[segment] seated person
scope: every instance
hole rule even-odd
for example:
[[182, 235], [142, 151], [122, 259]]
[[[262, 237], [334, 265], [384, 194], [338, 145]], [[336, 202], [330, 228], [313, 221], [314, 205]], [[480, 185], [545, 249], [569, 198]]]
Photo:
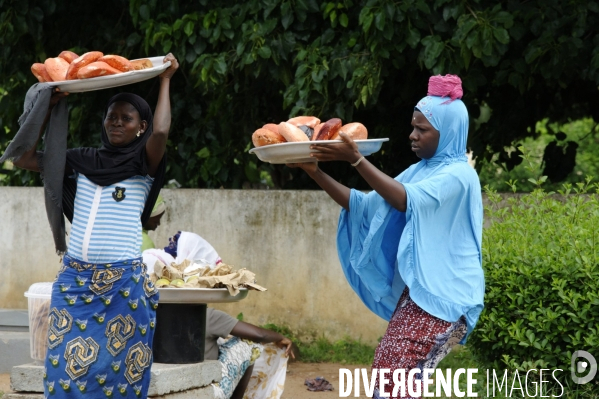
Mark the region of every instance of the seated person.
[[160, 221], [166, 210], [166, 205], [162, 196], [159, 194], [150, 216], [146, 223], [142, 227], [142, 241], [141, 250], [142, 252], [147, 249], [155, 248], [155, 245], [152, 239], [148, 236], [148, 231], [154, 231], [160, 225]]
[[[219, 310], [207, 308], [204, 359], [209, 360], [219, 360], [222, 368], [222, 379], [219, 384], [214, 384], [216, 399], [241, 398], [250, 384], [255, 397], [279, 398], [284, 382], [287, 357], [296, 358], [292, 350], [292, 342], [281, 334], [238, 320]], [[158, 259], [165, 264], [180, 263], [187, 259], [196, 262], [201, 262], [215, 267], [222, 262], [215, 249], [199, 235], [190, 232], [180, 231], [169, 239], [169, 245], [162, 249], [156, 249], [152, 242], [152, 247], [143, 251], [143, 259], [150, 274], [154, 269], [154, 264]], [[255, 362], [262, 374], [259, 378], [252, 375]], [[263, 352], [263, 344], [273, 343], [275, 346]], [[252, 379], [261, 383], [249, 384]], [[166, 208], [165, 206], [160, 217]]]
[[[204, 360], [217, 360], [221, 363], [222, 373], [222, 380], [218, 383], [213, 385], [216, 392], [215, 398], [222, 399], [227, 398], [242, 399], [250, 380], [256, 359], [261, 355], [262, 347], [261, 343], [273, 343], [278, 347], [284, 350], [286, 358], [290, 355], [295, 358], [292, 348], [291, 340], [276, 332], [258, 327], [254, 325], [236, 319], [221, 311], [208, 307], [206, 315], [206, 330]], [[223, 337], [227, 339], [222, 342]]]

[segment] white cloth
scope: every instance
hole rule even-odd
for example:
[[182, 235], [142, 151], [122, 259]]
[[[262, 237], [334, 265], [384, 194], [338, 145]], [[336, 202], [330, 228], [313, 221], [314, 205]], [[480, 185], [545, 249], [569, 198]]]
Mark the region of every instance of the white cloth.
[[193, 263], [208, 264], [213, 268], [217, 265], [222, 262], [222, 261], [215, 249], [207, 241], [197, 234], [190, 232], [182, 231], [177, 242], [177, 252], [176, 263], [182, 263], [185, 259], [192, 261]]
[[244, 399], [279, 399], [283, 393], [286, 375], [286, 370], [288, 358], [285, 355], [285, 350], [280, 348], [273, 344], [263, 344], [263, 349], [261, 355], [255, 362], [250, 381], [244, 395]]
[[154, 272], [154, 266], [157, 260], [159, 260], [166, 265], [170, 265], [173, 262], [175, 262], [175, 258], [174, 258], [168, 253], [161, 249], [151, 248], [153, 249], [148, 249], [142, 252], [142, 256], [144, 264], [146, 264], [147, 268], [147, 273], [150, 274]]
[[149, 249], [142, 252], [143, 262], [147, 265], [148, 273], [154, 272], [154, 266], [157, 260], [159, 260], [166, 265], [173, 263], [180, 264], [186, 260], [203, 265], [209, 265], [212, 270], [222, 261], [215, 249], [207, 241], [197, 234], [190, 232], [181, 232], [177, 242], [177, 257], [175, 258], [170, 254], [162, 249]]

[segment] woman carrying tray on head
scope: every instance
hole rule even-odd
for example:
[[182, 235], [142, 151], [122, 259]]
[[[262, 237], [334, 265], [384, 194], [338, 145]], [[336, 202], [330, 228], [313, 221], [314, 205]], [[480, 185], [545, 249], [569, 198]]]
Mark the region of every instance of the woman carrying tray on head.
[[[163, 59], [172, 63], [159, 77], [160, 87], [154, 116], [146, 101], [135, 94], [123, 93], [113, 96], [108, 102], [102, 128], [102, 146], [98, 148], [81, 148], [66, 150], [54, 147], [49, 136], [56, 141], [66, 140], [66, 106], [63, 93], [48, 93], [46, 85], [40, 84], [29, 90], [24, 122], [14, 142], [31, 142], [21, 137], [32, 136], [31, 126], [40, 126], [35, 144], [7, 151], [9, 157], [17, 158], [15, 165], [29, 170], [42, 172], [46, 194], [46, 206], [58, 253], [64, 253], [63, 264], [54, 283], [50, 308], [48, 346], [44, 375], [45, 397], [62, 398], [109, 397], [146, 398], [148, 390], [152, 360], [152, 342], [159, 294], [146, 275], [140, 252], [142, 225], [150, 214], [163, 182], [165, 170], [165, 150], [171, 122], [170, 81], [179, 64], [171, 53]], [[62, 212], [72, 221], [68, 251], [65, 244]], [[37, 141], [49, 121], [45, 151], [36, 153]], [[43, 123], [32, 118], [44, 114]], [[39, 113], [43, 104], [47, 111]], [[64, 173], [55, 172], [64, 168]]]
[[[421, 160], [407, 169], [394, 179], [383, 173], [361, 156], [355, 143], [344, 133], [339, 134], [344, 142], [337, 145], [311, 145], [317, 152], [310, 155], [321, 161], [340, 160], [350, 162], [374, 190], [367, 194], [345, 187], [320, 170], [317, 163], [293, 164], [303, 169], [342, 207], [337, 238], [339, 258], [349, 283], [368, 308], [389, 322], [386, 333], [376, 349], [373, 368], [395, 370], [404, 368], [406, 381], [410, 369], [433, 369], [455, 344], [465, 340], [474, 327], [483, 308], [484, 284], [481, 249], [483, 211], [479, 179], [474, 169], [467, 164], [466, 147], [469, 121], [466, 107], [460, 99], [462, 95], [461, 81], [456, 75], [430, 77], [428, 95], [419, 101], [413, 112], [411, 140], [412, 149]], [[420, 397], [421, 383], [410, 387], [413, 391], [393, 393], [392, 373], [385, 389], [393, 397]], [[382, 397], [377, 376], [375, 397]], [[418, 371], [416, 378], [421, 381], [423, 375]]]

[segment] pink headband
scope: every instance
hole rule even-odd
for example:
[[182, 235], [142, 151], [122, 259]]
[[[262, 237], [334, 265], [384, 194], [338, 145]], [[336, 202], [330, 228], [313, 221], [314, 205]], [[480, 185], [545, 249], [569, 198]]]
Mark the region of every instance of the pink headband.
[[444, 76], [440, 75], [432, 76], [429, 79], [428, 91], [427, 95], [432, 96], [447, 97], [452, 98], [446, 102], [450, 102], [456, 99], [461, 99], [463, 95], [462, 84], [462, 80], [456, 75], [452, 75], [448, 74]]

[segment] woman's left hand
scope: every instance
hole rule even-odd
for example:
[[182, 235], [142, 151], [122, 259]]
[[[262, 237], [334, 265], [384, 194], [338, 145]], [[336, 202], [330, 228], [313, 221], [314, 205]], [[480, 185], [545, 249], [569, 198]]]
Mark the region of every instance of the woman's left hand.
[[165, 57], [163, 61], [165, 63], [170, 60], [171, 64], [164, 72], [163, 72], [158, 76], [161, 78], [165, 78], [170, 79], [179, 67], [179, 64], [177, 60], [172, 53], [168, 53]]
[[339, 136], [343, 143], [328, 144], [324, 145], [315, 143], [310, 145], [310, 149], [316, 151], [311, 153], [310, 156], [315, 158], [319, 161], [346, 161], [352, 163], [356, 162], [361, 156], [359, 151], [357, 145], [350, 136], [343, 132], [339, 132]]

